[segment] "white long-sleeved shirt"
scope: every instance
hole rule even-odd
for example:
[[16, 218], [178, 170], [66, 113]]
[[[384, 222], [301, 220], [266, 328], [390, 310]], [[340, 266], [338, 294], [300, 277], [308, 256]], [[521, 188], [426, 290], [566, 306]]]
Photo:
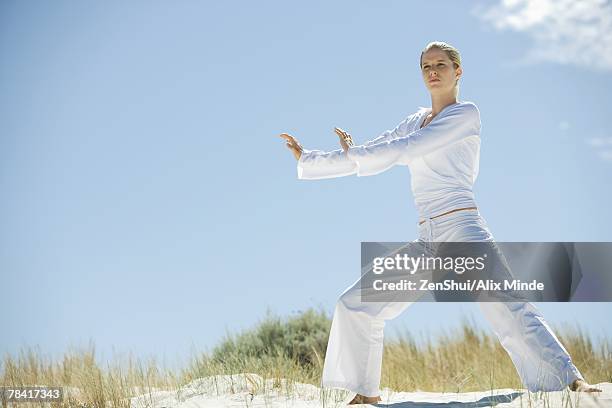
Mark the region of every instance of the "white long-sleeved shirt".
[[426, 127], [420, 127], [432, 109], [422, 108], [402, 121], [392, 130], [386, 131], [376, 138], [362, 145], [351, 147], [346, 154], [341, 148], [330, 152], [304, 149], [297, 166], [299, 179], [318, 179], [338, 177], [354, 174], [365, 176], [378, 174], [396, 165], [407, 165], [411, 173], [411, 184], [416, 206], [421, 218], [429, 218], [454, 209], [476, 206], [472, 189], [479, 169], [480, 133], [481, 126], [479, 112], [474, 102], [462, 101], [446, 106]]

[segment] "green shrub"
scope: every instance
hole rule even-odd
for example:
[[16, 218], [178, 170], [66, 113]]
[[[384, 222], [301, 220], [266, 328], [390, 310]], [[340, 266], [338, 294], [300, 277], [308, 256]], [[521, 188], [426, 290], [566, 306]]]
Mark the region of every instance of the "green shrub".
[[212, 360], [219, 362], [225, 362], [229, 359], [247, 359], [251, 357], [271, 357], [280, 356], [294, 359], [301, 365], [306, 366], [322, 364], [322, 359], [326, 350], [331, 321], [324, 311], [316, 311], [311, 308], [295, 316], [283, 319], [268, 312], [266, 318], [254, 327], [237, 335], [226, 335], [225, 339], [212, 350]]

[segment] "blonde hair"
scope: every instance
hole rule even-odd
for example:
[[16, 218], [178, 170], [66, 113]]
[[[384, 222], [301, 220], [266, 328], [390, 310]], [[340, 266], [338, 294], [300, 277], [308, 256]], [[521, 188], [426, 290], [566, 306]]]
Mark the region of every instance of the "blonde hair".
[[439, 41], [435, 41], [427, 44], [427, 46], [422, 50], [420, 58], [420, 69], [422, 66], [422, 58], [424, 54], [433, 48], [436, 48], [440, 50], [445, 51], [449, 58], [453, 63], [456, 69], [461, 66], [461, 59], [459, 51], [451, 45], [447, 43]]
[[[425, 48], [422, 50], [420, 58], [420, 69], [422, 69], [422, 58], [425, 53], [434, 48], [436, 48], [446, 53], [453, 64], [455, 69], [461, 66], [461, 59], [459, 51], [455, 47], [445, 42], [439, 41], [435, 41], [427, 44]], [[455, 95], [458, 95], [459, 87], [458, 79], [457, 78], [456, 85]]]

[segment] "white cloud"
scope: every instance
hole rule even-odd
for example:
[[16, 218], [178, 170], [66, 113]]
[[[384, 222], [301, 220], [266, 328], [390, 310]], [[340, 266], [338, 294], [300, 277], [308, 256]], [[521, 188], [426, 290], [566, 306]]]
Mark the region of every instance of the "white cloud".
[[527, 62], [549, 61], [564, 64], [571, 64], [595, 70], [612, 70], [612, 2], [604, 0], [503, 0], [498, 4], [487, 8], [479, 7], [473, 13], [498, 30], [511, 30], [529, 35], [533, 40], [533, 45], [524, 57]]
[[600, 158], [601, 158], [606, 161], [611, 161], [612, 163], [612, 150], [603, 150], [605, 151], [600, 151], [599, 154]]
[[596, 138], [591, 138], [587, 140], [588, 144], [594, 147], [608, 147], [612, 148], [612, 137], [594, 137]]
[[586, 140], [587, 144], [592, 147], [600, 158], [606, 161], [612, 162], [612, 137], [595, 137]]

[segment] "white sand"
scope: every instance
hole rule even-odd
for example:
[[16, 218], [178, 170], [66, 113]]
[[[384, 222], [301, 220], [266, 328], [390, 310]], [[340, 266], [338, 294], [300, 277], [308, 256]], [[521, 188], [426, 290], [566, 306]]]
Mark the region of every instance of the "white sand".
[[[309, 384], [293, 383], [286, 380], [264, 380], [256, 374], [239, 374], [231, 376], [223, 375], [203, 378], [193, 381], [176, 392], [158, 391], [132, 398], [131, 408], [178, 408], [247, 407], [294, 408], [317, 407], [343, 407], [355, 395], [339, 390], [327, 390], [323, 395], [320, 388]], [[566, 391], [543, 393], [529, 393], [525, 390], [502, 389], [490, 391], [462, 393], [399, 392], [385, 389], [382, 395], [383, 401], [373, 406], [400, 408], [470, 408], [494, 406], [498, 408], [538, 407], [555, 408], [572, 407], [570, 408], [612, 407], [612, 383], [604, 383], [596, 385], [604, 392], [592, 394], [577, 393]]]

